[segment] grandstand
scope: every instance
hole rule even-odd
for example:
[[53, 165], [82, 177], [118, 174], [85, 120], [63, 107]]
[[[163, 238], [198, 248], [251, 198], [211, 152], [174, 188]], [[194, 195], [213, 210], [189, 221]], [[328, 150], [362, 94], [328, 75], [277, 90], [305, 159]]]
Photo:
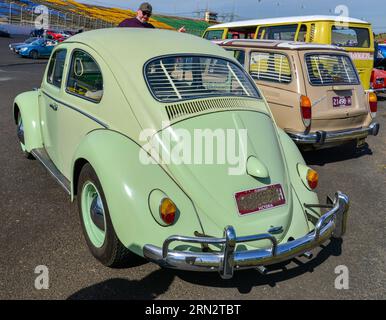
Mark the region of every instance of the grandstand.
[[[68, 29], [90, 29], [110, 27], [114, 27], [122, 20], [129, 17], [134, 17], [136, 13], [131, 10], [126, 10], [118, 8], [111, 8], [93, 5], [88, 5], [71, 0], [6, 0], [0, 2], [0, 21], [7, 20], [10, 24], [29, 25], [33, 26], [33, 23], [37, 16], [34, 12], [34, 8], [39, 5], [44, 5], [49, 8], [50, 28], [55, 29], [65, 28]], [[149, 21], [157, 28], [176, 30], [184, 25], [188, 33], [200, 35], [209, 25], [206, 21], [179, 17], [164, 16], [154, 14]]]

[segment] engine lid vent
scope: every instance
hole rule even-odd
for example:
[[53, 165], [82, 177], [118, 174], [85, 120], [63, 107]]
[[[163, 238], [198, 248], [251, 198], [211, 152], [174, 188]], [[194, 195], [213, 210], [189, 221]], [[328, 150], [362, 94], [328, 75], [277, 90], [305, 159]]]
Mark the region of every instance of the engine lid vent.
[[217, 98], [215, 99], [197, 100], [175, 104], [167, 105], [165, 106], [166, 110], [169, 120], [187, 116], [194, 114], [208, 112], [216, 110], [250, 110], [261, 111], [259, 104], [255, 99], [226, 98]]

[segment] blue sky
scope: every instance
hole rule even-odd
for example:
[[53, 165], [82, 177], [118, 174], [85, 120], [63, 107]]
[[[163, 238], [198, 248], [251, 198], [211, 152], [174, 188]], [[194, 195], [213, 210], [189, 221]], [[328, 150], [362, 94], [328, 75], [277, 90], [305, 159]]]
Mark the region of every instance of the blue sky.
[[[225, 14], [233, 12], [236, 14], [235, 20], [241, 20], [257, 18], [265, 18], [286, 16], [301, 15], [320, 14], [335, 15], [335, 8], [340, 5], [344, 5], [348, 7], [350, 17], [362, 19], [371, 22], [376, 33], [382, 32], [386, 32], [386, 0], [353, 0], [349, 1], [335, 0], [232, 0], [146, 0], [153, 5], [153, 12], [173, 15], [192, 16], [194, 11], [201, 10], [208, 8], [220, 14]], [[122, 0], [94, 0], [77, 0], [80, 2], [136, 10], [142, 1]]]

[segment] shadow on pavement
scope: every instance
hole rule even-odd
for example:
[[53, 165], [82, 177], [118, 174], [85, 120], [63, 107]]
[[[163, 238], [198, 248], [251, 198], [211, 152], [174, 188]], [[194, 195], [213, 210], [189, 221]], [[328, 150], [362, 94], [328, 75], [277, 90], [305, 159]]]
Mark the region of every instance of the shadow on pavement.
[[197, 285], [224, 288], [237, 288], [240, 293], [245, 294], [249, 293], [254, 287], [268, 285], [274, 288], [277, 283], [297, 277], [305, 273], [311, 272], [331, 256], [337, 256], [341, 255], [342, 240], [338, 239], [332, 239], [314, 258], [304, 263], [299, 259], [294, 259], [296, 266], [287, 267], [292, 262], [287, 262], [274, 265], [268, 267], [269, 273], [266, 275], [261, 275], [258, 271], [254, 270], [236, 271], [232, 279], [228, 280], [222, 280], [217, 272], [190, 272], [168, 269], [159, 269], [153, 272], [141, 280], [129, 280], [120, 278], [112, 279], [84, 288], [68, 297], [69, 300], [98, 300], [102, 299], [113, 300], [140, 299], [151, 300], [166, 292], [173, 281], [174, 278], [177, 277], [187, 282]]
[[351, 159], [359, 158], [366, 155], [372, 155], [373, 153], [368, 144], [366, 143], [362, 146], [358, 148], [356, 146], [356, 142], [335, 147], [317, 150], [311, 151], [301, 151], [305, 161], [308, 165], [318, 165], [322, 166], [329, 163], [339, 162]]
[[68, 297], [67, 300], [145, 300], [151, 300], [156, 298], [167, 291], [175, 276], [175, 274], [165, 269], [159, 269], [140, 280], [131, 280], [120, 278], [110, 279], [100, 283], [82, 289]]

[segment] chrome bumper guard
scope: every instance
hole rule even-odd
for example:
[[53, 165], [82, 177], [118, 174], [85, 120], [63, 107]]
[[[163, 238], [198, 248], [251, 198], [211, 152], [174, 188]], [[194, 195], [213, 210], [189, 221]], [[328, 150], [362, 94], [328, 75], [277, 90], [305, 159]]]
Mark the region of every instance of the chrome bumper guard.
[[[330, 238], [339, 238], [343, 236], [346, 230], [347, 219], [349, 204], [348, 196], [338, 191], [335, 195], [332, 206], [327, 206], [332, 209], [322, 215], [317, 222], [313, 231], [302, 237], [286, 243], [279, 244], [274, 236], [268, 233], [237, 237], [235, 230], [232, 226], [227, 226], [224, 231], [224, 238], [200, 237], [189, 237], [176, 235], [168, 237], [164, 242], [162, 248], [147, 243], [143, 248], [143, 253], [145, 258], [162, 266], [176, 269], [194, 271], [218, 271], [223, 279], [227, 279], [232, 278], [234, 270], [253, 268], [260, 268], [265, 265], [269, 265], [294, 258], [308, 253], [308, 251], [320, 245]], [[206, 245], [222, 245], [222, 251], [208, 252], [194, 252], [170, 250], [169, 245], [176, 241]], [[257, 241], [264, 239], [270, 240], [273, 246], [269, 249], [262, 249], [239, 251], [235, 251], [236, 245], [238, 243]], [[324, 207], [317, 205], [307, 205], [307, 207]]]
[[359, 139], [364, 138], [370, 135], [376, 136], [378, 134], [380, 125], [376, 122], [372, 122], [369, 127], [347, 130], [325, 132], [327, 131], [317, 131], [314, 133], [305, 134], [299, 133], [295, 133], [287, 132], [294, 142], [298, 144], [321, 144], [350, 140]]

